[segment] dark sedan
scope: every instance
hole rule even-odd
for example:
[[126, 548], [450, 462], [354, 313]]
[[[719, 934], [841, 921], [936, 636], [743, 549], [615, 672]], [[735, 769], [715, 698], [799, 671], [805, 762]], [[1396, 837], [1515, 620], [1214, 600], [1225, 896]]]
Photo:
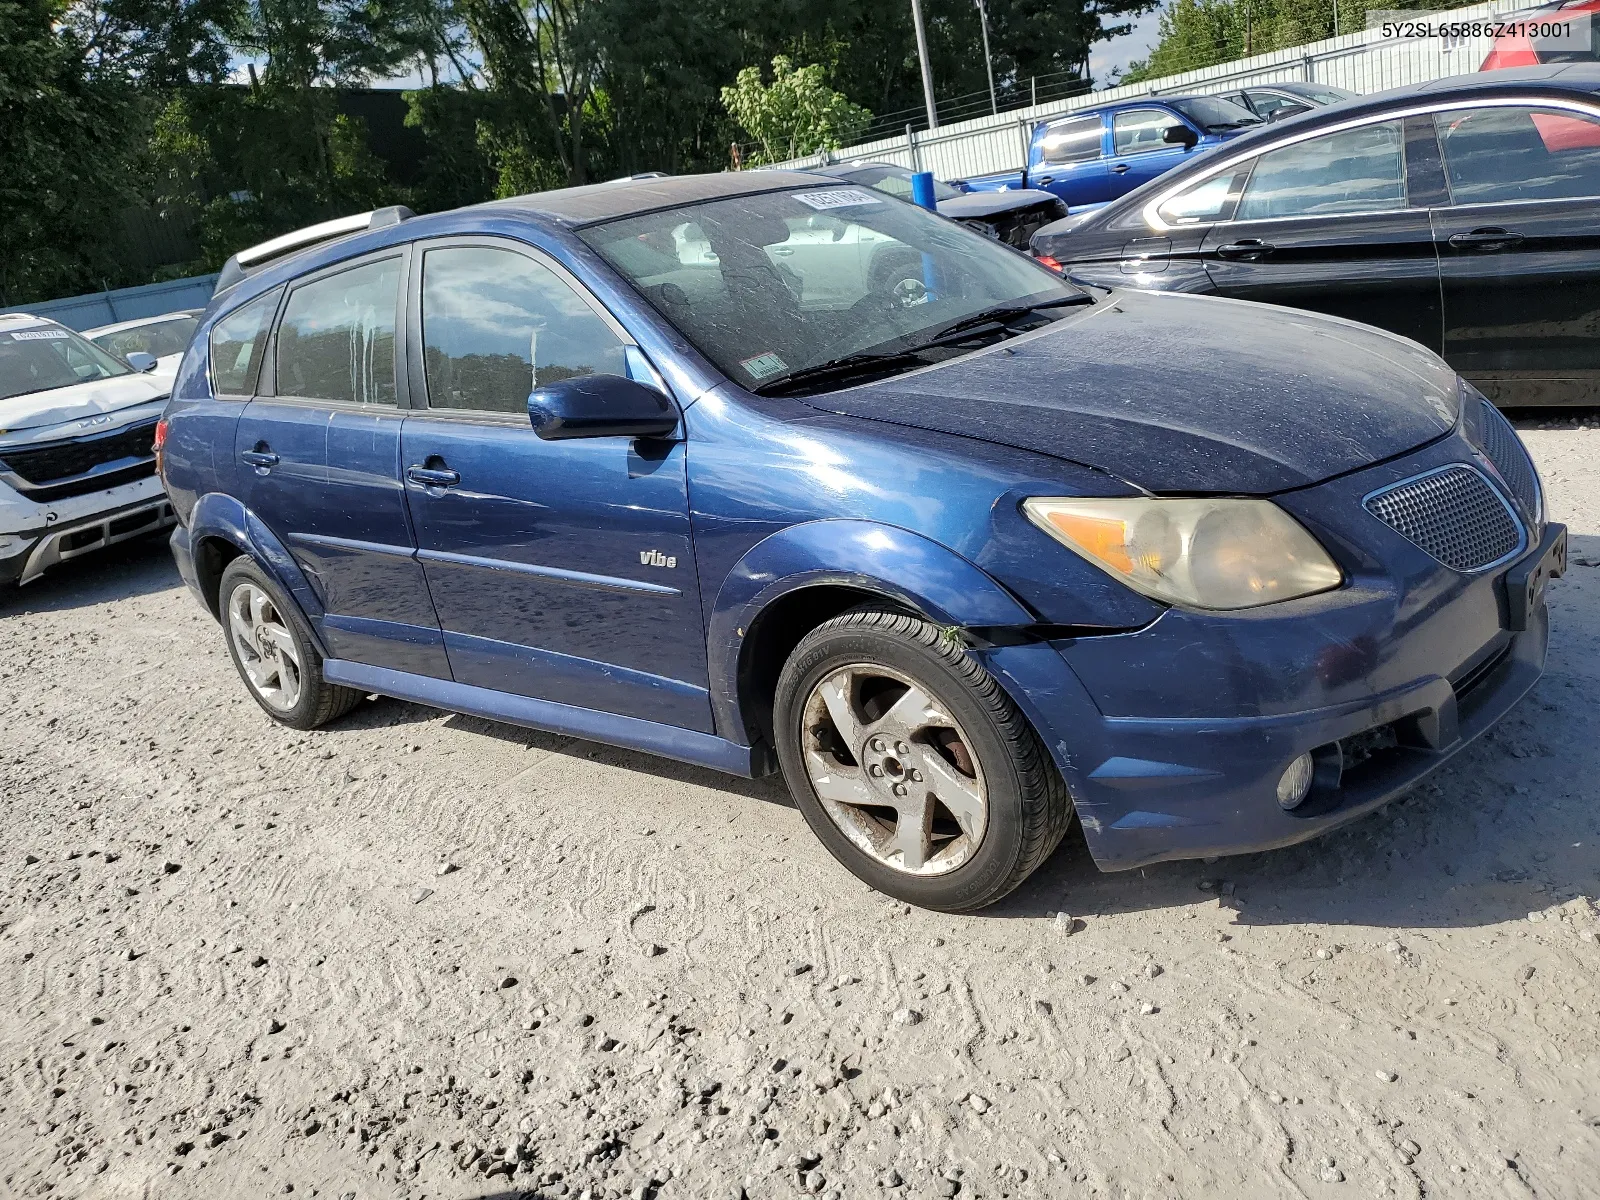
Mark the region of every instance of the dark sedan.
[[1032, 250], [1077, 278], [1102, 285], [1215, 294], [1324, 312], [1389, 329], [1433, 350], [1500, 405], [1600, 404], [1600, 65], [1567, 64], [1452, 78], [1326, 107], [1249, 133], [1098, 210], [1053, 223], [1034, 236]]
[[[1049, 223], [1067, 215], [1067, 204], [1049, 192], [1035, 189], [1017, 189], [995, 192], [967, 191], [936, 181], [934, 185], [936, 205], [940, 214], [1022, 250], [1027, 250], [1033, 234]], [[911, 199], [911, 170], [892, 164], [871, 162], [823, 167], [819, 173], [867, 186], [907, 201]]]

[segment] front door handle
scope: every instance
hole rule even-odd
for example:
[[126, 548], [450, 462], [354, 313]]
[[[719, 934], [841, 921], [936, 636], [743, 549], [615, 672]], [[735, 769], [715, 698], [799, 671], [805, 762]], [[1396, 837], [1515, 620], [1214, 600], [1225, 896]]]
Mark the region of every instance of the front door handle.
[[247, 464], [263, 470], [270, 468], [278, 464], [280, 460], [280, 456], [269, 451], [259, 450], [244, 451], [240, 455], [241, 460]]
[[1484, 252], [1495, 252], [1512, 248], [1524, 240], [1524, 236], [1501, 227], [1480, 227], [1469, 232], [1454, 234], [1448, 240], [1451, 247], [1458, 250]]
[[412, 482], [427, 487], [451, 487], [459, 484], [461, 477], [458, 471], [446, 468], [440, 469], [430, 468], [418, 465], [408, 467], [407, 478]]
[[1119, 163], [1114, 165], [1110, 168], [1111, 172], [1120, 175], [1127, 173], [1130, 168], [1128, 164], [1124, 163]]
[[1254, 238], [1242, 240], [1217, 247], [1215, 253], [1219, 258], [1244, 261], [1256, 261], [1273, 253], [1276, 248], [1272, 244]]

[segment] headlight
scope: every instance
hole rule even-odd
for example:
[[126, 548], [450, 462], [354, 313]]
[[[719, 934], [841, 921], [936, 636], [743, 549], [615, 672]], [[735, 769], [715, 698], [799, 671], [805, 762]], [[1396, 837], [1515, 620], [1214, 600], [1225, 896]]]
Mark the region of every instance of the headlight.
[[1169, 603], [1202, 609], [1225, 610], [1249, 608], [1329, 590], [1342, 583], [1341, 571], [1311, 534], [1275, 504], [1265, 500], [1116, 498], [1112, 499], [1030, 498], [1022, 505], [1030, 520], [1063, 544], [1139, 592]]

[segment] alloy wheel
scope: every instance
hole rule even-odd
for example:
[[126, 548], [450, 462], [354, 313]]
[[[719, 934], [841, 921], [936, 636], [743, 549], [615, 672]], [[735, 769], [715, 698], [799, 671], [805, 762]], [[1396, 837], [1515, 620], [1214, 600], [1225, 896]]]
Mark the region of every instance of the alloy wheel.
[[303, 675], [299, 653], [293, 636], [270, 595], [254, 584], [242, 583], [230, 594], [228, 606], [228, 627], [240, 665], [251, 687], [264, 703], [277, 711], [290, 711], [300, 699]]
[[898, 671], [876, 664], [854, 663], [832, 671], [814, 686], [803, 709], [802, 751], [810, 783], [827, 814], [857, 848], [888, 868], [923, 877], [951, 872], [966, 863], [980, 846], [988, 823], [987, 793], [981, 770], [963, 730], [929, 688]]

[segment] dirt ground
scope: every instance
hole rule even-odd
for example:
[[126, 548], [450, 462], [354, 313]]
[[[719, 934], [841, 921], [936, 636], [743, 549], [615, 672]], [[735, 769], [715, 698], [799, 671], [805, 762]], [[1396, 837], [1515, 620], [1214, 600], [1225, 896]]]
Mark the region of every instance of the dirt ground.
[[75, 1197], [717, 1197], [899, 1197], [1600, 1196], [1600, 429], [1570, 419], [1527, 430], [1557, 517], [1572, 526], [1573, 570], [1553, 588], [1549, 672], [1504, 723], [1410, 797], [1326, 839], [1281, 852], [1099, 875], [1076, 832], [1021, 892], [981, 916], [958, 918], [906, 908], [866, 890], [824, 854], [775, 780], [749, 783], [646, 756], [381, 700], [312, 735], [275, 728], [245, 695], [214, 624], [184, 591], [162, 545], [119, 550], [35, 584], [0, 609], [0, 1194]]

